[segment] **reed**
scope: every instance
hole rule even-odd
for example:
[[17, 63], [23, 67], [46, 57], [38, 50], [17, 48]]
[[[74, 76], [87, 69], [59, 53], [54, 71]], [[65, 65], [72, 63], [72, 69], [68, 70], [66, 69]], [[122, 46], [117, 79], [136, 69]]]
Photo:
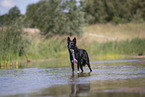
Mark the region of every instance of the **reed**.
[[26, 44], [26, 39], [23, 34], [21, 22], [14, 22], [13, 24], [5, 26], [2, 26], [0, 30], [0, 38], [1, 36], [0, 41], [0, 65], [1, 67], [5, 65], [10, 65], [10, 66], [14, 65], [18, 65], [18, 59], [19, 61], [20, 52], [22, 55], [22, 49], [27, 47]]

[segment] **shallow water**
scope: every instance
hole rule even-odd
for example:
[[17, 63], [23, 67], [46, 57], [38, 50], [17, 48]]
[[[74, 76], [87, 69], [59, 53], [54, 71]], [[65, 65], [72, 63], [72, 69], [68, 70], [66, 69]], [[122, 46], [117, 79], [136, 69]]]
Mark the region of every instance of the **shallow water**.
[[[54, 63], [45, 62], [29, 64], [21, 64], [17, 67], [19, 68], [4, 69], [0, 69], [0, 96], [16, 97], [23, 96], [21, 97], [29, 96], [34, 97], [38, 96], [59, 97], [92, 97], [109, 97], [107, 96], [113, 97], [117, 97], [115, 96], [122, 97], [126, 97], [130, 96], [135, 97], [145, 97], [145, 63], [143, 63], [139, 60], [117, 60], [113, 61], [97, 61], [91, 62], [92, 67], [94, 71], [90, 73], [88, 68], [86, 66], [84, 69], [84, 73], [73, 73], [71, 72], [71, 68], [69, 62], [64, 62], [65, 66], [59, 65], [60, 63], [55, 61]], [[61, 62], [62, 65], [64, 63], [62, 62]]]

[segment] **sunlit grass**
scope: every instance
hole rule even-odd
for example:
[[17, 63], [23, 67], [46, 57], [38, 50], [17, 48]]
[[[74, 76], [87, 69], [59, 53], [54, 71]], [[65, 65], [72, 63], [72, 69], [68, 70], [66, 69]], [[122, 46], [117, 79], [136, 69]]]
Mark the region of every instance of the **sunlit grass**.
[[[91, 36], [91, 40], [96, 40], [98, 42], [103, 42], [115, 40], [119, 41], [128, 39], [130, 40], [134, 38], [145, 38], [145, 23], [138, 23], [140, 24], [134, 23], [128, 23], [126, 24], [120, 24], [116, 25], [110, 24], [97, 24], [91, 25], [87, 27], [84, 27], [84, 31], [86, 32], [86, 35], [89, 39]], [[94, 33], [92, 34], [102, 35], [106, 37], [110, 37], [108, 38], [110, 39], [104, 38], [93, 36], [88, 35], [88, 33]]]

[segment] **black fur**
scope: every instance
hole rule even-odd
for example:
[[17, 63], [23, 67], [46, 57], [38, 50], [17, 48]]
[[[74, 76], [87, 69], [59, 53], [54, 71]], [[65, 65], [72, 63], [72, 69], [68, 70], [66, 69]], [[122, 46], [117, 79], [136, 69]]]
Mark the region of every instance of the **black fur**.
[[83, 73], [83, 65], [84, 67], [86, 63], [89, 68], [91, 73], [92, 71], [92, 70], [90, 66], [89, 58], [87, 53], [86, 50], [82, 49], [78, 49], [76, 45], [76, 38], [75, 38], [71, 41], [69, 37], [67, 39], [68, 48], [70, 55], [70, 60], [72, 68], [73, 73], [74, 71], [74, 62], [78, 63], [77, 64], [77, 68], [79, 72], [79, 67]]

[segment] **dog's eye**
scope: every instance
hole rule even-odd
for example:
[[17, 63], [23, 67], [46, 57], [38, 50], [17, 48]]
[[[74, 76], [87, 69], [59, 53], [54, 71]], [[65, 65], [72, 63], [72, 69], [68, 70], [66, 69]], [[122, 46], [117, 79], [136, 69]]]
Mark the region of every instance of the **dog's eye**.
[[70, 43], [71, 46], [73, 43]]

